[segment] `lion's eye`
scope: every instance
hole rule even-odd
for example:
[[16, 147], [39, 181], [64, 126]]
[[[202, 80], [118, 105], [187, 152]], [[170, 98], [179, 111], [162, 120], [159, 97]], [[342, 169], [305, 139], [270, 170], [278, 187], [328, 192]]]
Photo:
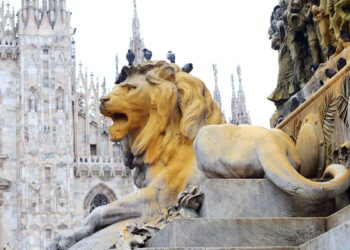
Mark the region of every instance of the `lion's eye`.
[[127, 89], [127, 91], [130, 91], [136, 89], [137, 87], [133, 85], [129, 84], [126, 84], [122, 85], [122, 87]]

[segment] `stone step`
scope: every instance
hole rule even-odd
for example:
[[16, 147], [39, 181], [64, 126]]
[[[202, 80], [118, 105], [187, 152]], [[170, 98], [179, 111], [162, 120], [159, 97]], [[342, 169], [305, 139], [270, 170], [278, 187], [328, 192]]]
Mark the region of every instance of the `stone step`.
[[201, 218], [197, 219], [184, 219], [174, 220], [163, 229], [149, 241], [148, 247], [178, 248], [200, 247], [248, 247], [287, 246], [296, 247], [326, 232], [326, 218], [243, 218], [239, 219], [221, 218]]
[[199, 215], [204, 218], [246, 218], [283, 217], [322, 217], [327, 216], [335, 212], [339, 209], [349, 204], [348, 199], [337, 199], [343, 201], [342, 205], [335, 199], [320, 202], [310, 201], [292, 196], [283, 191], [266, 179], [207, 179], [202, 183], [201, 188], [205, 195], [203, 204]]
[[142, 248], [142, 250], [299, 250], [299, 248], [297, 247], [290, 247], [286, 246], [288, 247], [227, 247], [229, 248], [223, 247], [189, 247], [181, 248], [183, 247], [177, 248]]
[[327, 232], [301, 245], [299, 249], [302, 250], [312, 250], [316, 249], [321, 250], [328, 250], [330, 249], [335, 250], [339, 250], [350, 249], [350, 206], [347, 207], [330, 216], [326, 220], [327, 228]]
[[302, 250], [315, 250], [313, 249], [322, 250], [341, 250], [350, 249], [350, 221], [347, 221], [325, 233], [301, 245], [299, 249]]

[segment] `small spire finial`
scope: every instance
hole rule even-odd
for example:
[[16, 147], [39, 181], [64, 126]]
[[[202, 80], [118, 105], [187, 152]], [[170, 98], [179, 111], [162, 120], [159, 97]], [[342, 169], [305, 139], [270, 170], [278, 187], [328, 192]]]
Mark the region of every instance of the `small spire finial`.
[[94, 79], [94, 73], [92, 71], [90, 74], [91, 79], [91, 83], [93, 83]]
[[115, 58], [116, 68], [116, 81], [118, 79], [119, 73], [119, 62], [118, 55], [117, 53]]
[[105, 95], [106, 93], [106, 77], [104, 77], [103, 82], [101, 85], [102, 89], [102, 94]]
[[218, 76], [217, 64], [213, 64], [214, 77], [215, 83], [214, 95], [214, 99], [218, 106], [221, 111], [221, 97], [218, 85], [218, 81], [217, 74]]
[[241, 67], [239, 63], [237, 66], [237, 72], [239, 80], [239, 91], [242, 91], [242, 84], [241, 71]]

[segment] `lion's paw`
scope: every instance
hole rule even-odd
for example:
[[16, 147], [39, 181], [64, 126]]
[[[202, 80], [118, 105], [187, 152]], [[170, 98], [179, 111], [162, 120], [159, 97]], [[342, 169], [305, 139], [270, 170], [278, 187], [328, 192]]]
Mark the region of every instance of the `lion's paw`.
[[68, 249], [76, 243], [75, 234], [72, 232], [65, 234], [56, 236], [50, 244], [46, 249], [47, 250], [66, 250]]

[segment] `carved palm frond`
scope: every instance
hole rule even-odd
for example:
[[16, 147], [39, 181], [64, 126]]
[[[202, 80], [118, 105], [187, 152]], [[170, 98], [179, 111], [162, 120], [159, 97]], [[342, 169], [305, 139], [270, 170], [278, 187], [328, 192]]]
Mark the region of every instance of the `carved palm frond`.
[[350, 74], [347, 74], [343, 81], [341, 88], [341, 93], [338, 98], [338, 104], [339, 116], [345, 124], [348, 129], [349, 127], [348, 115], [348, 111], [350, 92]]
[[323, 129], [325, 139], [326, 149], [332, 142], [334, 127], [335, 118], [336, 116], [338, 103], [337, 98], [335, 98], [333, 93], [331, 92], [325, 95], [324, 101], [320, 108], [320, 115], [322, 119]]

